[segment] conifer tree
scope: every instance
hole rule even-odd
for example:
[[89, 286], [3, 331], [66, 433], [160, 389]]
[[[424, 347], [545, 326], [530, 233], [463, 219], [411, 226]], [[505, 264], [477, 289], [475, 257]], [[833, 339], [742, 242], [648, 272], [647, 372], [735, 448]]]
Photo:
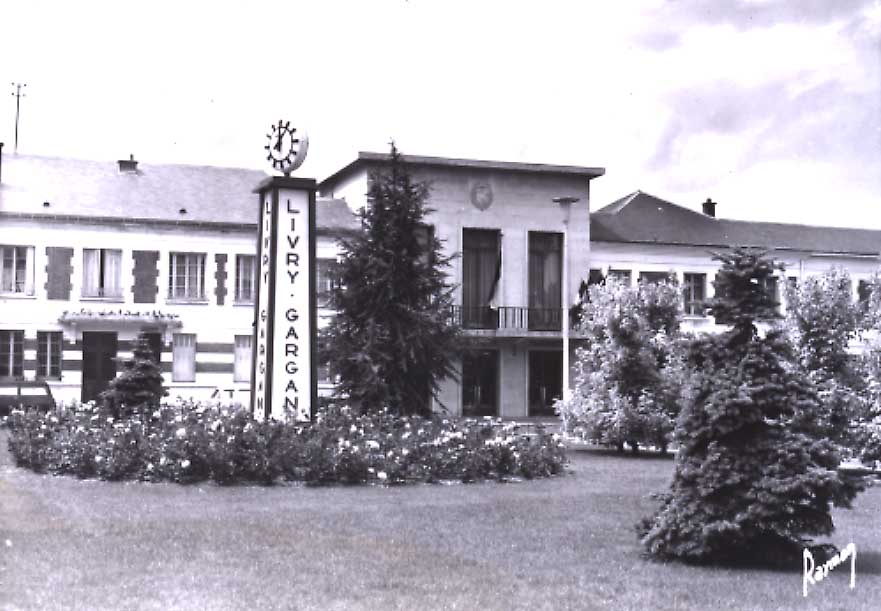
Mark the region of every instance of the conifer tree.
[[783, 331], [772, 325], [762, 336], [756, 322], [778, 319], [775, 299], [766, 288], [778, 265], [754, 250], [738, 249], [715, 258], [723, 262], [715, 283], [716, 297], [709, 301], [710, 313], [730, 329], [722, 334], [694, 340], [688, 356], [693, 374], [675, 434], [679, 447], [672, 484], [658, 512], [638, 525], [639, 535], [651, 556], [694, 562], [742, 562], [765, 563], [799, 562], [803, 547], [810, 544], [808, 536], [832, 533], [831, 503], [848, 508], [859, 488], [838, 473], [839, 456], [833, 443], [823, 438], [816, 418], [821, 405], [810, 380], [800, 375]]
[[131, 359], [124, 361], [123, 370], [109, 385], [107, 389], [100, 396], [116, 417], [126, 416], [132, 413], [135, 409], [156, 407], [168, 393], [164, 386], [160, 367], [156, 361], [147, 336], [143, 332], [138, 335]]
[[337, 312], [322, 334], [323, 356], [338, 376], [336, 396], [364, 412], [388, 408], [392, 413], [430, 415], [430, 399], [437, 396], [440, 379], [457, 375], [453, 365], [458, 349], [459, 329], [451, 323], [452, 287], [448, 285], [445, 270], [452, 259], [441, 253], [441, 244], [424, 220], [431, 210], [425, 205], [430, 185], [413, 179], [396, 147], [392, 144], [388, 165], [370, 174], [366, 208], [360, 211], [362, 230], [353, 237], [342, 240], [343, 254], [337, 267], [338, 285], [331, 293], [330, 305]]

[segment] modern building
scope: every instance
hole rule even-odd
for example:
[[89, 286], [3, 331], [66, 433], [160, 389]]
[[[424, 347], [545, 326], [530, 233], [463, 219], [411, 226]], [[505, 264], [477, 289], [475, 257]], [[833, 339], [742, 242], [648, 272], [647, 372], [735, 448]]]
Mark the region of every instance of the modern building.
[[[403, 156], [415, 178], [432, 184], [428, 205], [433, 211], [426, 220], [448, 254], [460, 254], [449, 271], [455, 289], [454, 318], [463, 328], [470, 345], [457, 364], [461, 379], [444, 381], [436, 409], [444, 408], [452, 415], [478, 416], [489, 415], [516, 418], [554, 415], [552, 401], [562, 395], [564, 358], [565, 306], [576, 301], [579, 284], [590, 264], [590, 181], [604, 174], [603, 168], [500, 162], [430, 157]], [[388, 163], [388, 155], [361, 152], [355, 160], [318, 184], [322, 196], [346, 201], [354, 210], [365, 205], [370, 173]], [[570, 357], [574, 358], [575, 341], [569, 344]]]
[[[142, 164], [132, 158], [114, 163], [13, 155], [0, 157], [0, 376], [47, 379], [56, 400], [94, 400], [119, 370], [118, 358], [130, 357], [134, 339], [141, 330], [149, 333], [172, 396], [221, 399], [249, 403], [250, 385], [258, 196], [252, 191], [267, 175], [258, 171], [228, 168]], [[319, 201], [317, 208], [319, 286], [327, 283], [325, 271], [337, 256], [336, 237], [359, 227], [343, 201]], [[327, 391], [332, 384], [325, 371], [319, 385]]]

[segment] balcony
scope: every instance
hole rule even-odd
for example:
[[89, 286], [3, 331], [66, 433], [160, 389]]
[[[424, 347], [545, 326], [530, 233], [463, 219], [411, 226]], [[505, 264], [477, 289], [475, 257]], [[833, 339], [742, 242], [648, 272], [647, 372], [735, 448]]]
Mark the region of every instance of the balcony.
[[534, 308], [515, 306], [501, 306], [497, 308], [481, 307], [468, 307], [457, 305], [451, 307], [450, 321], [459, 324], [469, 335], [512, 336], [559, 336], [562, 330], [562, 318], [564, 310], [560, 308]]

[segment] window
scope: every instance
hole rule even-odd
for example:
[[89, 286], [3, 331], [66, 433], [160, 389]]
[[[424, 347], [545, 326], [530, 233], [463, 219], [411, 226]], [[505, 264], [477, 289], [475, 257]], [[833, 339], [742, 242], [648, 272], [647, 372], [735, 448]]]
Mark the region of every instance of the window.
[[778, 311], [780, 304], [780, 297], [778, 279], [776, 276], [767, 276], [762, 283], [767, 295], [775, 302]]
[[170, 253], [169, 287], [169, 299], [205, 300], [205, 253]]
[[236, 255], [236, 278], [235, 301], [242, 303], [253, 303], [256, 296], [256, 256], [252, 255]]
[[648, 271], [639, 273], [639, 284], [659, 284], [670, 281], [670, 272], [655, 272]]
[[335, 384], [335, 374], [332, 366], [330, 362], [324, 360], [324, 354], [327, 346], [321, 342], [318, 346], [317, 365], [317, 379], [319, 384]]
[[872, 293], [872, 286], [870, 282], [866, 280], [859, 280], [857, 288], [858, 302], [859, 306], [863, 309], [867, 309]]
[[30, 246], [16, 246], [0, 245], [0, 293], [13, 293], [25, 295], [34, 295], [34, 290], [34, 248]]
[[529, 308], [529, 329], [552, 331], [561, 330], [562, 298], [562, 233], [528, 232], [529, 262], [528, 272]]
[[498, 329], [498, 302], [498, 288], [501, 271], [501, 247], [500, 232], [496, 230], [467, 229], [463, 230], [462, 285], [462, 323], [465, 328], [486, 329]]
[[607, 277], [614, 279], [618, 282], [627, 286], [631, 285], [631, 280], [632, 274], [631, 270], [613, 269], [609, 269]]
[[122, 251], [110, 249], [83, 249], [83, 274], [82, 297], [118, 298], [122, 297], [121, 281], [120, 277], [121, 267]]
[[62, 332], [46, 332], [38, 331], [37, 336], [37, 367], [36, 376], [39, 378], [61, 378], [62, 348]]
[[317, 301], [319, 307], [327, 307], [329, 304], [330, 294], [336, 284], [335, 273], [336, 262], [334, 259], [318, 258], [316, 267], [317, 275], [316, 281]]
[[236, 335], [234, 347], [234, 382], [250, 382], [251, 376], [252, 354], [252, 335]]
[[176, 382], [190, 382], [195, 381], [195, 368], [196, 338], [195, 334], [173, 334], [173, 350], [172, 379]]
[[23, 330], [0, 330], [0, 377], [12, 377], [19, 378], [23, 376], [23, 338], [24, 334]]
[[705, 311], [704, 301], [705, 297], [706, 274], [700, 273], [683, 273], [684, 314], [694, 316], [705, 316]]
[[422, 253], [419, 258], [420, 263], [424, 265], [428, 265], [432, 262], [431, 257], [432, 253], [431, 248], [433, 244], [434, 232], [434, 226], [426, 224], [419, 224], [416, 229], [415, 236]]

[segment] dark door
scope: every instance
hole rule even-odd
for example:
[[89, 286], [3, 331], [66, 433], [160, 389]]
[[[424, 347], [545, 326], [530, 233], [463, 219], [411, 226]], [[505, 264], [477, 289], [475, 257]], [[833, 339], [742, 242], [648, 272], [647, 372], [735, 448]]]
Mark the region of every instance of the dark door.
[[498, 367], [499, 355], [497, 350], [476, 350], [464, 352], [463, 359], [462, 386], [463, 390], [463, 416], [469, 417], [496, 416], [498, 412]]
[[161, 363], [162, 344], [162, 337], [160, 332], [145, 332], [144, 334], [148, 342], [153, 355], [153, 359], [157, 364]]
[[529, 416], [554, 416], [553, 401], [562, 397], [562, 351], [530, 351], [529, 356]]
[[82, 382], [82, 393], [81, 398], [83, 402], [97, 400], [100, 393], [106, 389], [110, 381], [116, 377], [116, 364], [115, 359], [117, 355], [117, 334], [113, 332], [83, 332]]

